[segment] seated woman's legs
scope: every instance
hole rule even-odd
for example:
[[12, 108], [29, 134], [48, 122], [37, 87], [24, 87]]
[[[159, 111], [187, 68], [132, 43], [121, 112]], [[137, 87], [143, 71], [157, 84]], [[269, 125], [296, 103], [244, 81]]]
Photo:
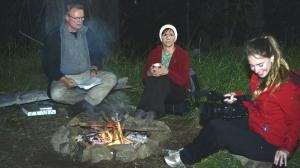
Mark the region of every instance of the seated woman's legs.
[[186, 102], [189, 92], [184, 88], [171, 82], [171, 90], [165, 100], [165, 109], [166, 113], [176, 114], [179, 115], [183, 115], [184, 113], [188, 111], [187, 102]]
[[145, 81], [145, 83], [144, 90], [137, 108], [146, 112], [148, 111], [152, 111], [156, 113], [157, 117], [163, 116], [165, 113], [165, 108], [164, 104], [165, 100], [171, 89], [171, 85], [170, 80], [167, 76], [161, 76], [159, 77], [148, 77], [147, 81]]

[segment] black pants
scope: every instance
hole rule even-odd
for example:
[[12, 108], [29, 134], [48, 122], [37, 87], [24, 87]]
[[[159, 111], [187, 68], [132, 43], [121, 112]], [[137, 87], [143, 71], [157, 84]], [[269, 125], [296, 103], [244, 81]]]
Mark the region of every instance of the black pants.
[[162, 116], [165, 115], [165, 104], [178, 104], [184, 101], [188, 93], [185, 89], [175, 84], [170, 80], [168, 76], [162, 76], [158, 77], [148, 77], [147, 81], [145, 81], [144, 90], [141, 98], [139, 103], [137, 107], [137, 109], [141, 109], [145, 111], [152, 111], [156, 112], [158, 116]]
[[185, 147], [180, 153], [181, 158], [184, 164], [193, 164], [197, 162], [211, 154], [217, 152], [222, 149], [227, 149], [230, 153], [241, 155], [254, 160], [261, 161], [269, 162], [273, 162], [275, 154], [277, 148], [264, 140], [259, 134], [255, 133], [248, 128], [247, 118], [239, 118], [226, 121], [221, 119], [212, 120], [204, 126], [199, 135], [195, 138], [193, 142]]

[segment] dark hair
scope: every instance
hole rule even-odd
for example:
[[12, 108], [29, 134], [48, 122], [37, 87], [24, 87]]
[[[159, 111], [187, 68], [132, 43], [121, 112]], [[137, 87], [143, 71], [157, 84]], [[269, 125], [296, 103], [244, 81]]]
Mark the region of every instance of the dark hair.
[[167, 32], [170, 30], [174, 33], [175, 33], [171, 28], [167, 28], [163, 30], [161, 34], [162, 36]]
[[281, 83], [286, 82], [287, 82], [289, 75], [289, 66], [285, 60], [284, 59], [278, 43], [274, 37], [270, 35], [267, 36], [263, 36], [254, 38], [248, 41], [246, 45], [246, 52], [247, 56], [252, 56], [257, 55], [268, 58], [274, 57], [274, 60], [271, 66], [270, 72], [269, 73], [266, 79], [262, 80], [261, 81], [260, 85], [255, 91], [253, 96], [254, 98], [262, 93], [264, 89], [274, 86], [275, 86], [276, 89]]

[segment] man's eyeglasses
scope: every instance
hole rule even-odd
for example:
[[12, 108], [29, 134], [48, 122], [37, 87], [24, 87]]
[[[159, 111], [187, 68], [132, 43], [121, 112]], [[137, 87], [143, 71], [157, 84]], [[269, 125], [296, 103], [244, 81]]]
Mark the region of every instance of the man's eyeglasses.
[[80, 21], [85, 19], [85, 17], [74, 17], [69, 14], [68, 15], [68, 16], [77, 21]]

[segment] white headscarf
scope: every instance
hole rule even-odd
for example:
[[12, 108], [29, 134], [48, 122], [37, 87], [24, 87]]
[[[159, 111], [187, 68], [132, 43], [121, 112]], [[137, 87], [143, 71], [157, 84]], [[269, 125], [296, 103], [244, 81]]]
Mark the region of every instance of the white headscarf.
[[175, 35], [175, 42], [177, 40], [177, 36], [178, 36], [176, 28], [172, 25], [171, 24], [167, 24], [165, 25], [160, 28], [159, 35], [160, 40], [162, 41], [162, 33], [165, 29], [169, 28], [172, 29]]

